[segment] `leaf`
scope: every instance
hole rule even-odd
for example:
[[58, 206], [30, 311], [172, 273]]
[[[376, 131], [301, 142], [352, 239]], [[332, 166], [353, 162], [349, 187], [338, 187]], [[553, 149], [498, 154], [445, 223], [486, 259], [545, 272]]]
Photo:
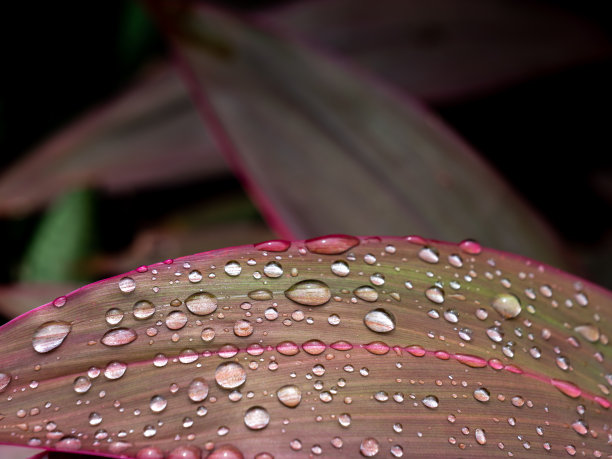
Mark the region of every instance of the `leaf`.
[[430, 235], [438, 239], [457, 240], [469, 235], [488, 245], [537, 258], [561, 267], [565, 262], [556, 238], [523, 201], [461, 141], [429, 112], [401, 94], [396, 93], [360, 73], [309, 49], [287, 36], [280, 36], [269, 27], [253, 26], [208, 7], [189, 3], [182, 8], [164, 8], [161, 3], [151, 2], [176, 47], [182, 73], [221, 150], [225, 153], [270, 225], [284, 237], [309, 237], [330, 232], [384, 234], [403, 234], [407, 231]]
[[408, 2], [401, 0], [387, 0], [381, 8], [374, 8], [371, 0], [295, 1], [264, 13], [264, 15], [288, 31], [351, 60], [380, 75], [386, 80], [403, 88], [413, 95], [431, 102], [442, 103], [475, 95], [566, 67], [609, 57], [612, 53], [612, 44], [603, 30], [596, 25], [553, 4], [496, 0], [473, 1], [461, 6], [451, 0]]
[[379, 455], [423, 454], [433, 457], [527, 457], [581, 455], [600, 457], [609, 453], [612, 371], [610, 350], [612, 294], [592, 284], [532, 260], [487, 249], [470, 240], [458, 245], [417, 238], [335, 236], [293, 242], [277, 241], [208, 252], [152, 265], [84, 287], [65, 296], [65, 301], [47, 304], [4, 325], [0, 330], [0, 441], [61, 450], [89, 451], [107, 456], [193, 458], [214, 451], [209, 457], [251, 457], [264, 452], [277, 457]]
[[10, 318], [16, 317], [29, 311], [35, 306], [46, 303], [54, 299], [63, 295], [67, 292], [77, 288], [78, 285], [72, 284], [38, 283], [16, 283], [18, 284], [0, 286], [0, 310], [3, 316]]
[[4, 173], [0, 179], [0, 215], [24, 215], [42, 206], [67, 190], [85, 187], [98, 188], [110, 193], [126, 193], [140, 188], [171, 184], [225, 174], [228, 167], [212, 145], [182, 83], [173, 70], [164, 64], [146, 75], [116, 99], [88, 114], [52, 138]]

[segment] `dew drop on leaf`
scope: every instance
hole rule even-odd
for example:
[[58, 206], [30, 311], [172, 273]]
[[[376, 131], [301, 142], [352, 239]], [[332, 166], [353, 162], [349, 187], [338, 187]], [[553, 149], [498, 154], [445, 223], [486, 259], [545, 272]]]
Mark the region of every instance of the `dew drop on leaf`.
[[136, 283], [135, 282], [132, 278], [128, 277], [124, 277], [119, 281], [118, 285], [120, 290], [124, 293], [129, 293], [134, 291], [136, 287]]
[[191, 283], [197, 283], [201, 281], [203, 277], [200, 271], [196, 270], [192, 270], [188, 275], [188, 278]]
[[592, 343], [599, 341], [600, 337], [600, 333], [599, 328], [593, 325], [588, 324], [586, 325], [581, 325], [574, 328], [574, 330], [580, 334], [583, 338]]
[[439, 401], [437, 397], [433, 395], [429, 395], [425, 397], [424, 397], [422, 401], [423, 405], [427, 407], [427, 408], [434, 409], [438, 408], [439, 404]]
[[232, 260], [227, 262], [224, 268], [225, 273], [229, 276], [234, 277], [235, 277], [241, 274], [241, 270], [242, 270], [241, 266], [238, 261]]
[[254, 328], [252, 324], [248, 320], [244, 319], [240, 319], [235, 322], [233, 329], [236, 336], [241, 337], [245, 337], [250, 336], [253, 332]]
[[507, 319], [511, 319], [517, 317], [520, 313], [522, 309], [521, 304], [519, 300], [515, 295], [508, 293], [502, 293], [495, 297], [492, 303], [492, 307], [503, 317]]
[[120, 346], [128, 344], [132, 342], [137, 338], [137, 334], [134, 330], [127, 328], [118, 328], [107, 331], [102, 338], [101, 341], [104, 345], [109, 346]]
[[249, 408], [244, 415], [244, 422], [246, 426], [250, 429], [255, 430], [260, 430], [265, 428], [268, 424], [270, 420], [270, 416], [267, 410], [259, 406]]
[[206, 399], [208, 395], [209, 391], [209, 386], [204, 378], [199, 377], [192, 380], [188, 388], [188, 396], [191, 401], [196, 402], [200, 402]]
[[481, 253], [482, 249], [482, 248], [479, 243], [474, 240], [470, 239], [468, 239], [461, 242], [460, 242], [459, 246], [462, 251], [469, 254], [473, 255], [477, 255]]
[[331, 297], [331, 293], [328, 285], [321, 281], [317, 280], [305, 280], [295, 284], [285, 291], [286, 297], [299, 304], [310, 306], [319, 306], [328, 302]]
[[480, 387], [474, 391], [473, 395], [476, 400], [483, 403], [488, 402], [490, 399], [490, 393], [488, 389], [483, 387]]
[[73, 390], [77, 393], [82, 394], [80, 393], [85, 393], [90, 389], [92, 385], [91, 381], [88, 377], [84, 376], [78, 376], [74, 381], [73, 386]]
[[159, 395], [154, 395], [151, 399], [149, 403], [149, 406], [152, 412], [158, 413], [162, 411], [166, 408], [167, 404], [167, 400], [163, 397]]
[[272, 299], [273, 296], [271, 291], [267, 289], [257, 289], [259, 290], [254, 290], [249, 292], [248, 294], [249, 298], [250, 298], [257, 301], [263, 301]]
[[150, 318], [155, 312], [155, 307], [150, 301], [144, 300], [140, 300], [134, 304], [133, 309], [133, 314], [136, 319], [143, 320]]
[[282, 266], [278, 263], [274, 261], [271, 261], [264, 266], [264, 273], [267, 277], [272, 278], [277, 278], [282, 276], [283, 272]]
[[425, 296], [431, 301], [437, 304], [441, 304], [445, 301], [444, 291], [440, 288], [436, 286], [432, 286], [425, 291]]
[[372, 457], [378, 454], [380, 450], [380, 446], [378, 441], [375, 438], [369, 437], [362, 440], [360, 446], [360, 453], [365, 457]]
[[439, 255], [438, 251], [434, 248], [430, 247], [424, 247], [418, 251], [418, 257], [424, 261], [431, 264], [435, 264], [439, 262]]
[[104, 370], [104, 376], [108, 379], [112, 380], [121, 378], [127, 370], [127, 366], [124, 362], [113, 361], [106, 366]]
[[345, 277], [350, 273], [350, 269], [348, 264], [344, 261], [342, 260], [338, 260], [333, 263], [332, 262], [331, 269], [332, 273], [340, 277]]
[[284, 240], [271, 240], [269, 241], [262, 242], [254, 245], [255, 249], [262, 251], [277, 252], [283, 252], [287, 250], [291, 246], [291, 242]]
[[105, 317], [106, 321], [108, 324], [113, 326], [118, 324], [123, 320], [124, 314], [122, 310], [117, 308], [110, 308], [106, 313]]
[[244, 368], [241, 364], [234, 362], [226, 362], [219, 365], [215, 371], [215, 380], [223, 389], [233, 389], [242, 385], [246, 380], [246, 372]]
[[174, 311], [167, 315], [165, 323], [169, 330], [178, 330], [184, 327], [188, 320], [187, 316], [184, 312], [180, 311]]
[[354, 293], [356, 297], [369, 302], [373, 302], [378, 301], [379, 295], [376, 289], [370, 286], [362, 286], [355, 289], [353, 293]]
[[378, 308], [370, 311], [364, 316], [364, 322], [367, 327], [371, 330], [378, 333], [387, 333], [393, 331], [395, 328], [395, 319], [393, 315], [389, 312], [382, 308]]
[[60, 321], [51, 321], [43, 324], [36, 330], [33, 336], [32, 344], [36, 352], [41, 353], [47, 353], [60, 346], [71, 330], [71, 323]]
[[185, 301], [185, 304], [188, 310], [193, 314], [201, 316], [210, 314], [216, 310], [218, 305], [216, 296], [211, 293], [205, 292], [201, 292], [190, 295]]
[[278, 389], [276, 393], [279, 401], [284, 405], [288, 407], [293, 408], [297, 406], [301, 401], [302, 396], [301, 391], [298, 386], [294, 385], [285, 385]]
[[345, 235], [331, 235], [311, 239], [305, 241], [306, 248], [312, 253], [332, 255], [336, 255], [344, 252], [354, 247], [359, 244], [359, 239], [353, 236]]

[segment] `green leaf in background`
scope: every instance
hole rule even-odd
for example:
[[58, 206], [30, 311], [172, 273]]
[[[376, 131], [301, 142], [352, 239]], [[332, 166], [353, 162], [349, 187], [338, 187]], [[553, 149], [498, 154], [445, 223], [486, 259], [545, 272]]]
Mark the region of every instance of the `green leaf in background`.
[[94, 196], [91, 190], [76, 190], [63, 195], [52, 204], [43, 217], [24, 258], [19, 277], [21, 282], [63, 282], [80, 278], [77, 270], [78, 264], [86, 254], [90, 253], [93, 240], [92, 236], [95, 225], [94, 214]]
[[12, 321], [0, 329], [0, 442], [118, 457], [160, 458], [327, 457], [391, 456], [466, 457], [603, 457], [610, 454], [612, 293], [539, 262], [483, 248], [473, 241], [451, 244], [414, 237], [359, 237], [335, 235], [304, 241], [275, 241], [208, 252], [151, 265], [81, 288]]
[[163, 3], [151, 2], [176, 47], [183, 75], [210, 129], [270, 225], [285, 236], [304, 237], [331, 232], [383, 234], [402, 234], [408, 231], [448, 240], [457, 240], [469, 235], [488, 245], [537, 258], [564, 267], [565, 261], [556, 236], [504, 181], [437, 118], [403, 94], [399, 94], [357, 71], [307, 47], [288, 36], [280, 34], [267, 25], [248, 23], [212, 8], [193, 3], [165, 9]]

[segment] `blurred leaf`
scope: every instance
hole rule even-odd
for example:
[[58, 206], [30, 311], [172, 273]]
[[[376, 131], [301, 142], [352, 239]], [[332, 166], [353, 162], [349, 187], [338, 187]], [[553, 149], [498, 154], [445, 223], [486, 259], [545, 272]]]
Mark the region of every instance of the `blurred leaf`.
[[176, 46], [182, 72], [217, 142], [235, 168], [270, 225], [285, 237], [305, 237], [328, 232], [383, 234], [421, 233], [442, 239], [458, 240], [468, 236], [477, 238], [488, 245], [531, 256], [562, 267], [564, 260], [555, 235], [508, 186], [438, 119], [404, 95], [395, 93], [358, 73], [266, 28], [249, 25], [213, 9], [189, 4], [180, 9], [177, 3], [152, 3], [159, 8], [157, 12]]
[[140, 3], [134, 0], [128, 0], [124, 2], [122, 19], [119, 31], [119, 52], [123, 65], [127, 67], [138, 61], [153, 41], [157, 33], [156, 29]]
[[502, 0], [473, 0], [467, 3], [448, 0], [415, 1], [387, 0], [375, 7], [371, 0], [328, 0], [324, 1], [298, 1], [267, 12], [265, 16], [289, 31], [300, 34], [307, 40], [350, 59], [375, 72], [414, 95], [432, 102], [444, 102], [485, 92], [561, 68], [612, 56], [612, 43], [604, 31], [595, 24], [570, 13], [549, 2], [510, 2]]
[[66, 190], [78, 187], [100, 188], [109, 193], [122, 193], [145, 187], [165, 186], [227, 173], [227, 166], [208, 139], [201, 120], [191, 102], [183, 84], [172, 69], [164, 64], [144, 77], [117, 99], [89, 114], [60, 133], [8, 170], [0, 179], [0, 215], [24, 215], [43, 205]]
[[19, 277], [21, 282], [63, 282], [81, 278], [76, 271], [77, 263], [87, 254], [91, 251], [92, 236], [94, 228], [94, 200], [93, 193], [88, 190], [75, 190], [62, 196], [48, 209], [39, 225], [23, 260]]
[[418, 238], [329, 236], [307, 241], [277, 241], [204, 253], [157, 264], [92, 284], [67, 295], [65, 303], [48, 304], [0, 328], [0, 414], [0, 441], [71, 451], [88, 451], [116, 457], [180, 458], [221, 457], [251, 457], [264, 451], [276, 457], [301, 457], [306, 454], [349, 457], [425, 452], [430, 457], [487, 457], [596, 456], [608, 454], [611, 374], [612, 293], [538, 262], [486, 249], [469, 240], [457, 245]]
[[4, 316], [11, 319], [20, 315], [42, 304], [47, 303], [77, 288], [75, 284], [32, 283], [17, 283], [19, 284], [0, 286], [0, 312]]

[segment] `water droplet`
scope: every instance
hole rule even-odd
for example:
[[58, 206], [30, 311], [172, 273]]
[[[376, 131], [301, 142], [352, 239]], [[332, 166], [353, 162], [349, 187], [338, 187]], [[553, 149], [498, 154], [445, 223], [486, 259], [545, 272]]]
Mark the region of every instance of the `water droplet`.
[[[167, 459], [200, 459], [202, 455], [200, 448], [192, 445], [183, 445], [175, 448], [168, 454]], [[213, 459], [214, 453], [207, 457], [209, 459]], [[215, 459], [218, 459], [225, 456], [216, 456]]]
[[144, 300], [140, 300], [134, 304], [133, 309], [133, 314], [136, 319], [142, 320], [150, 318], [155, 312], [155, 307], [150, 301]]
[[268, 424], [270, 420], [270, 416], [267, 410], [260, 406], [256, 406], [248, 409], [245, 413], [244, 418], [244, 422], [247, 427], [253, 430], [260, 430], [265, 428]]
[[112, 380], [121, 378], [127, 370], [127, 366], [125, 363], [114, 361], [108, 364], [104, 370], [104, 376], [108, 379]]
[[88, 377], [84, 376], [79, 376], [74, 380], [73, 385], [73, 390], [77, 393], [82, 394], [80, 393], [85, 393], [90, 389], [92, 385], [91, 381]]
[[295, 284], [285, 291], [286, 297], [299, 304], [310, 306], [318, 306], [327, 303], [331, 297], [331, 293], [329, 287], [321, 281], [315, 280], [305, 280]]
[[305, 241], [306, 248], [312, 253], [334, 255], [342, 253], [354, 247], [359, 244], [359, 239], [353, 236], [343, 235], [330, 235], [328, 236], [319, 237], [311, 239]]
[[167, 315], [165, 322], [167, 327], [171, 330], [178, 330], [184, 327], [188, 320], [187, 316], [184, 312], [180, 311], [174, 311]]
[[475, 438], [478, 444], [483, 445], [485, 445], [487, 441], [484, 429], [476, 428], [474, 431]]
[[504, 334], [502, 330], [497, 327], [491, 327], [486, 330], [486, 332], [487, 336], [494, 342], [498, 343], [502, 341], [504, 336]]
[[439, 401], [437, 397], [433, 395], [429, 395], [422, 399], [422, 401], [423, 405], [427, 407], [427, 408], [434, 409], [438, 408], [439, 404]]
[[249, 298], [259, 301], [270, 300], [273, 296], [271, 291], [267, 289], [258, 289], [260, 290], [255, 290], [248, 293]]
[[364, 324], [371, 330], [375, 332], [382, 333], [387, 333], [393, 331], [395, 328], [395, 319], [391, 313], [382, 308], [378, 308], [370, 311], [365, 315], [364, 320]]
[[453, 323], [457, 323], [459, 320], [458, 314], [456, 310], [452, 309], [444, 311], [444, 317], [448, 322]]
[[152, 446], [148, 446], [141, 449], [137, 452], [136, 459], [163, 459], [164, 457], [162, 450], [157, 447]]
[[277, 278], [282, 276], [283, 272], [282, 266], [278, 263], [274, 261], [272, 261], [267, 263], [264, 267], [264, 273], [267, 277], [272, 278]]
[[291, 408], [298, 406], [301, 401], [301, 391], [298, 386], [294, 385], [285, 385], [277, 390], [276, 394], [279, 401], [284, 405]]
[[456, 254], [453, 254], [449, 255], [448, 260], [450, 265], [456, 268], [461, 268], [463, 265], [463, 261], [460, 255]]
[[67, 297], [65, 296], [61, 296], [57, 298], [52, 302], [54, 306], [59, 308], [64, 306], [65, 305], [67, 301]]
[[124, 316], [124, 314], [122, 310], [117, 308], [112, 308], [107, 311], [105, 316], [106, 322], [110, 325], [116, 325], [121, 322]]
[[444, 292], [441, 288], [434, 286], [432, 286], [425, 291], [425, 296], [431, 301], [438, 304], [442, 304], [445, 301]]
[[91, 426], [95, 426], [99, 425], [102, 421], [103, 420], [102, 416], [99, 413], [93, 412], [89, 414], [89, 423]]
[[118, 285], [120, 290], [124, 293], [129, 293], [134, 291], [136, 287], [136, 283], [135, 282], [132, 278], [128, 277], [122, 277], [124, 278], [120, 279]]
[[166, 408], [167, 404], [167, 400], [163, 397], [159, 395], [154, 395], [151, 399], [149, 403], [149, 406], [152, 412], [158, 413], [162, 411]]
[[586, 436], [588, 433], [588, 426], [584, 420], [580, 419], [573, 422], [572, 425], [573, 430], [579, 434], [579, 435]]
[[188, 278], [191, 283], [197, 283], [201, 281], [203, 277], [200, 271], [196, 270], [192, 270], [188, 275]]
[[352, 421], [350, 414], [346, 413], [345, 413], [338, 415], [338, 421], [341, 426], [346, 428], [350, 426]]
[[474, 240], [470, 239], [466, 239], [459, 244], [460, 249], [464, 252], [473, 255], [477, 255], [481, 253], [482, 249], [482, 248], [479, 243]]
[[314, 339], [306, 342], [302, 344], [302, 349], [307, 353], [311, 355], [318, 355], [322, 353], [326, 350], [327, 346], [323, 342], [319, 340]]
[[75, 437], [68, 436], [64, 437], [60, 440], [54, 445], [56, 449], [61, 450], [77, 450], [81, 448], [81, 441]]
[[572, 383], [568, 381], [560, 380], [552, 378], [551, 383], [561, 392], [571, 398], [575, 398], [579, 397], [582, 393], [581, 389]]
[[36, 352], [41, 353], [46, 353], [51, 351], [60, 346], [71, 330], [71, 323], [60, 321], [50, 321], [41, 325], [35, 332], [33, 336], [32, 344]]
[[165, 355], [160, 353], [161, 354], [158, 354], [154, 357], [153, 362], [154, 366], [158, 367], [159, 368], [166, 366], [168, 362], [168, 359]]
[[208, 395], [209, 391], [209, 386], [205, 379], [201, 377], [193, 379], [188, 388], [188, 396], [191, 401], [196, 402], [200, 402], [206, 399]]
[[483, 403], [488, 402], [490, 399], [490, 394], [489, 390], [483, 387], [480, 387], [474, 391], [473, 395], [476, 400]]
[[216, 310], [218, 305], [216, 296], [211, 293], [205, 292], [199, 292], [189, 296], [185, 301], [185, 304], [188, 310], [192, 313], [200, 316], [207, 315], [212, 313]]
[[418, 257], [422, 260], [428, 263], [435, 264], [439, 262], [439, 254], [436, 248], [429, 247], [424, 247], [418, 251]]
[[378, 454], [380, 450], [380, 446], [378, 441], [375, 438], [369, 437], [364, 439], [363, 439], [360, 445], [360, 453], [365, 457], [372, 457]]
[[240, 319], [235, 322], [233, 329], [236, 336], [241, 337], [245, 337], [250, 336], [253, 332], [254, 328], [252, 324], [248, 320], [244, 319]]
[[504, 318], [509, 319], [517, 317], [520, 313], [522, 309], [519, 299], [515, 295], [507, 293], [502, 293], [495, 297], [492, 303], [492, 307]]
[[588, 341], [592, 343], [599, 341], [600, 337], [600, 333], [599, 328], [593, 325], [588, 324], [586, 325], [581, 325], [574, 328], [574, 330], [584, 337]]
[[283, 355], [290, 356], [297, 355], [295, 354], [299, 353], [299, 348], [296, 343], [295, 343], [291, 341], [286, 341], [279, 343], [276, 347], [277, 352], [278, 352]]
[[341, 260], [338, 260], [331, 264], [331, 271], [336, 275], [341, 277], [345, 277], [350, 273], [350, 269], [349, 266], [346, 262]]
[[285, 240], [270, 240], [253, 245], [257, 250], [261, 251], [278, 252], [282, 252], [286, 251], [290, 247], [291, 243]]
[[370, 276], [370, 281], [373, 285], [377, 286], [381, 286], [384, 285], [385, 281], [385, 276], [381, 273], [375, 273]]
[[105, 333], [101, 340], [102, 343], [107, 346], [120, 346], [128, 344], [132, 342], [137, 338], [137, 334], [134, 330], [127, 328], [118, 328], [109, 330]]
[[185, 349], [180, 352], [178, 357], [180, 362], [184, 364], [187, 364], [195, 362], [198, 358], [198, 354], [195, 350], [191, 349]]
[[215, 337], [216, 333], [214, 329], [209, 327], [202, 329], [201, 336], [202, 341], [208, 342], [212, 341]]
[[246, 380], [246, 371], [239, 363], [233, 362], [226, 362], [219, 365], [215, 371], [215, 380], [223, 389], [233, 389], [242, 385]]
[[356, 297], [369, 302], [373, 302], [378, 301], [379, 295], [376, 289], [370, 286], [362, 286], [355, 289], [353, 293], [354, 293]]

